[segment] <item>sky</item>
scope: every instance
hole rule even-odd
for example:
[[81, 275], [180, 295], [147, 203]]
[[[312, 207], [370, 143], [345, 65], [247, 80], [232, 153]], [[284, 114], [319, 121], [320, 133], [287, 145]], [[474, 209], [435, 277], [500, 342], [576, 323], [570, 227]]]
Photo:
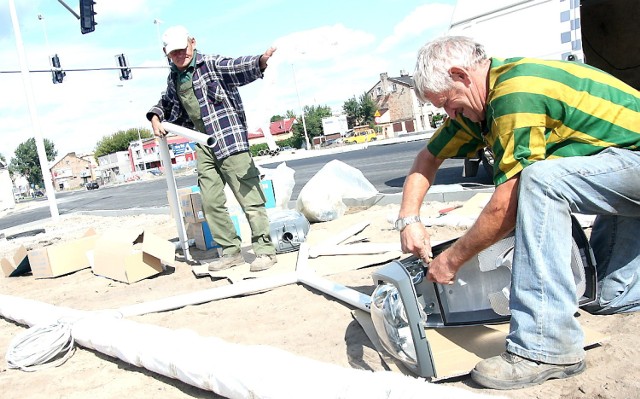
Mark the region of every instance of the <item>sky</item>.
[[[391, 77], [400, 76], [401, 69], [413, 75], [417, 52], [424, 43], [447, 32], [456, 0], [370, 0], [366, 1], [230, 0], [95, 0], [96, 31], [81, 35], [79, 21], [57, 0], [14, 0], [28, 70], [45, 72], [31, 72], [26, 85], [21, 73], [9, 73], [21, 70], [18, 47], [10, 12], [9, 0], [0, 0], [0, 86], [4, 95], [0, 96], [0, 152], [9, 162], [19, 144], [35, 136], [37, 131], [54, 143], [59, 158], [71, 152], [81, 154], [92, 153], [98, 141], [120, 130], [151, 127], [144, 114], [157, 102], [166, 86], [167, 62], [162, 52], [161, 35], [171, 25], [184, 25], [195, 39], [198, 52], [234, 57], [261, 54], [271, 46], [277, 48], [262, 79], [240, 88], [250, 131], [266, 127], [272, 115], [284, 115], [289, 109], [300, 115], [301, 106], [329, 106], [338, 111], [349, 98], [358, 97], [374, 86], [385, 71]], [[68, 71], [62, 84], [52, 84], [49, 62], [51, 54], [57, 54], [63, 69], [115, 68], [117, 54], [125, 54], [133, 71], [131, 80], [120, 82], [118, 70], [90, 71]], [[78, 0], [63, 1], [78, 13]], [[29, 91], [34, 99], [31, 113], [28, 98]]]

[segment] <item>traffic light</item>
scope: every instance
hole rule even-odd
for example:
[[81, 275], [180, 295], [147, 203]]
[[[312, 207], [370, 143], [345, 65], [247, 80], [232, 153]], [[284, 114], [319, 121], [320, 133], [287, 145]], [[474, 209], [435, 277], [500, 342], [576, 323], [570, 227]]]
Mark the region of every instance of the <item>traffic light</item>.
[[61, 66], [59, 58], [57, 54], [56, 54], [52, 56], [51, 55], [52, 76], [52, 80], [54, 84], [61, 83], [63, 82], [63, 79], [66, 74], [61, 68]]
[[132, 78], [132, 74], [131, 70], [128, 66], [126, 56], [123, 54], [118, 54], [120, 55], [116, 55], [116, 59], [119, 67], [120, 67], [120, 80], [128, 80]]
[[80, 12], [80, 17], [81, 33], [84, 34], [94, 31], [96, 23], [94, 17], [96, 14], [94, 11], [94, 6], [95, 2], [92, 0], [79, 0]]

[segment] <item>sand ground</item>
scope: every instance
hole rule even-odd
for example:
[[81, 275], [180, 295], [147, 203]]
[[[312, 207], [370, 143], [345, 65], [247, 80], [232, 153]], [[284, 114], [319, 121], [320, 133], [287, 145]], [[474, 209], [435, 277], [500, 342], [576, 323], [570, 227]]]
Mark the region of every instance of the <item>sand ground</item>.
[[[204, 336], [215, 336], [232, 343], [269, 345], [302, 356], [348, 368], [384, 371], [385, 365], [360, 325], [352, 316], [352, 307], [314, 289], [298, 284], [292, 284], [257, 294], [220, 300], [170, 311], [134, 317], [135, 321], [176, 329], [190, 329]], [[148, 398], [154, 396], [164, 398], [220, 397], [212, 393], [131, 365], [92, 350], [79, 348], [63, 366], [30, 373], [8, 368], [4, 360], [0, 362], [0, 385], [3, 398]], [[640, 314], [626, 314], [611, 316], [585, 316], [584, 325], [607, 336], [607, 340], [587, 351], [587, 371], [571, 379], [550, 381], [540, 386], [506, 393], [481, 389], [465, 376], [437, 383], [461, 388], [474, 392], [520, 398], [637, 398], [640, 385], [640, 348], [637, 332], [640, 328]], [[0, 278], [0, 293], [43, 301], [51, 304], [85, 310], [111, 309], [179, 294], [228, 285], [228, 279], [195, 278], [188, 263], [178, 256], [177, 264], [161, 274], [130, 285], [96, 276], [88, 269], [53, 279], [36, 279], [29, 275], [15, 278]], [[11, 255], [19, 245], [35, 248], [80, 237], [90, 226], [100, 233], [112, 227], [142, 228], [170, 240], [177, 237], [174, 220], [168, 215], [145, 215], [114, 217], [67, 215], [57, 222], [45, 222], [45, 234], [0, 241], [0, 257]], [[398, 242], [397, 232], [392, 231], [389, 221], [398, 210], [397, 204], [363, 209], [352, 209], [344, 216], [334, 221], [313, 224], [309, 235], [340, 231], [362, 220], [371, 221], [370, 226], [361, 234], [372, 242]], [[332, 280], [369, 295], [374, 289], [371, 273], [381, 264], [367, 265], [366, 256], [356, 260], [368, 266], [328, 276]], [[9, 342], [27, 327], [0, 317], [0, 354], [4, 359]], [[432, 239], [442, 240], [459, 236], [465, 228], [453, 227], [430, 228]], [[340, 261], [337, 257], [318, 258], [317, 263], [353, 262], [346, 254]], [[433, 202], [423, 212], [434, 214], [450, 204]], [[282, 263], [291, 262], [295, 255], [278, 255]], [[193, 257], [197, 259], [208, 254], [193, 250]]]

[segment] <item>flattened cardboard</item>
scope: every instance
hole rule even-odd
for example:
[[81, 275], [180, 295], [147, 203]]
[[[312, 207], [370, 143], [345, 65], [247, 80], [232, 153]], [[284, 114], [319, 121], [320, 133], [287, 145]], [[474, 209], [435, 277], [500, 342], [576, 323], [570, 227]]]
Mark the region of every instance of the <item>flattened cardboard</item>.
[[[434, 382], [468, 374], [479, 361], [498, 355], [505, 351], [506, 337], [509, 331], [509, 323], [504, 324], [461, 327], [432, 328], [424, 329], [431, 349], [433, 362], [435, 366], [436, 376], [430, 380]], [[406, 374], [412, 374], [401, 363], [385, 352], [380, 343], [369, 314], [360, 310], [354, 310], [352, 313], [355, 319], [359, 322], [378, 351], [384, 354], [383, 358], [387, 363], [394, 362], [397, 369]], [[606, 335], [590, 329], [581, 324], [585, 336], [584, 347], [588, 348], [606, 340]]]
[[87, 268], [91, 266], [91, 262], [87, 253], [93, 250], [98, 237], [93, 229], [89, 229], [82, 238], [42, 248], [39, 248], [28, 251], [28, 258], [32, 273], [35, 278], [45, 278], [56, 277], [72, 273]]
[[0, 266], [2, 270], [4, 277], [14, 277], [23, 275], [31, 272], [31, 269], [28, 258], [28, 252], [25, 247], [21, 245], [16, 251], [13, 256], [4, 258], [0, 262]]
[[94, 274], [130, 284], [163, 272], [163, 264], [174, 265], [175, 255], [175, 246], [170, 242], [143, 230], [111, 229], [103, 234], [96, 242], [94, 256], [94, 263], [92, 270]]

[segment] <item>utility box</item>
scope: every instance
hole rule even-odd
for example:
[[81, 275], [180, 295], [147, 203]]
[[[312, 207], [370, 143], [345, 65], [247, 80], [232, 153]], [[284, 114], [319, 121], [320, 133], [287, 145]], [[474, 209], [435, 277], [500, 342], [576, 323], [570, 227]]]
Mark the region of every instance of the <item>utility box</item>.
[[270, 225], [270, 236], [278, 254], [294, 251], [298, 250], [301, 243], [305, 241], [310, 228], [310, 223], [302, 213], [296, 210], [272, 210], [268, 213]]

